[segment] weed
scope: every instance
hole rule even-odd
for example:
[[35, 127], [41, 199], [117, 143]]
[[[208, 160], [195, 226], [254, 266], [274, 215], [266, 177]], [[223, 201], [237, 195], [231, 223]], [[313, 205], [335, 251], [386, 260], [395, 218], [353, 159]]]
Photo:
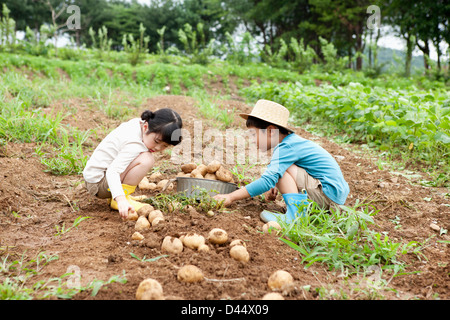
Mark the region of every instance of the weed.
[[219, 211], [224, 209], [223, 204], [216, 200], [211, 196], [210, 192], [214, 192], [214, 190], [209, 191], [204, 188], [196, 187], [192, 191], [192, 196], [188, 196], [183, 192], [172, 194], [168, 194], [160, 193], [153, 197], [142, 200], [144, 202], [146, 202], [164, 211], [172, 212], [176, 208], [180, 209], [181, 211], [185, 211], [188, 206], [191, 206], [202, 212], [207, 212], [211, 210], [219, 210]]
[[65, 223], [60, 227], [59, 225], [55, 225], [56, 232], [55, 236], [60, 236], [67, 233], [74, 228], [77, 228], [81, 222], [87, 219], [92, 218], [90, 217], [84, 217], [80, 216], [76, 218], [73, 223], [72, 226], [66, 229], [65, 224]]
[[252, 177], [248, 175], [248, 171], [253, 168], [256, 164], [257, 163], [250, 164], [249, 160], [247, 159], [245, 164], [242, 164], [238, 163], [230, 170], [231, 172], [238, 181], [239, 188], [242, 184], [243, 184], [250, 180], [252, 180]]
[[168, 255], [161, 255], [154, 258], [146, 258], [145, 254], [143, 258], [139, 258], [138, 256], [133, 253], [130, 252], [130, 254], [131, 256], [139, 261], [144, 262], [153, 262], [158, 260], [162, 258], [168, 257]]
[[[68, 284], [67, 277], [73, 275], [72, 273], [66, 273], [59, 277], [53, 277], [46, 280], [40, 280], [31, 284], [33, 277], [39, 275], [45, 266], [51, 262], [59, 259], [58, 255], [50, 255], [44, 252], [39, 252], [36, 257], [29, 260], [25, 253], [21, 255], [20, 259], [12, 261], [11, 256], [7, 254], [0, 262], [0, 279], [3, 283], [0, 282], [0, 300], [20, 300], [47, 299], [53, 297], [65, 299], [71, 299], [75, 295], [83, 291], [92, 290], [91, 295], [95, 296], [102, 287], [115, 282], [126, 283], [125, 270], [122, 276], [112, 276], [108, 281], [104, 281], [96, 279], [92, 280], [87, 286], [83, 287], [74, 288]], [[7, 275], [2, 280], [1, 275]]]
[[417, 247], [417, 243], [411, 242], [403, 246], [399, 243], [393, 242], [387, 235], [383, 235], [369, 229], [368, 225], [374, 223], [373, 217], [377, 212], [374, 207], [357, 202], [354, 207], [341, 206], [330, 212], [318, 209], [316, 203], [310, 202], [306, 215], [289, 225], [281, 223], [284, 231], [284, 235], [289, 239], [281, 238], [282, 241], [298, 251], [303, 255], [303, 261], [309, 266], [316, 262], [322, 263], [345, 274], [357, 273], [375, 265], [383, 265], [383, 269], [389, 269], [397, 273], [404, 269], [405, 265], [398, 259], [399, 255], [411, 252], [419, 256], [422, 251]]

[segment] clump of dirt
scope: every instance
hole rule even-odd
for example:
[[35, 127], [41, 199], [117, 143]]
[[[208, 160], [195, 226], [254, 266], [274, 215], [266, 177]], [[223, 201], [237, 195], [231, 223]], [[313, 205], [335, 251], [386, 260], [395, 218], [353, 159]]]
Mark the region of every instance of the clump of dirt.
[[[26, 251], [31, 255], [41, 251], [58, 255], [59, 259], [47, 265], [35, 280], [64, 275], [71, 266], [77, 266], [81, 274], [81, 286], [95, 279], [106, 281], [113, 276], [126, 274], [127, 284], [111, 283], [94, 297], [88, 291], [77, 294], [73, 299], [134, 299], [139, 282], [147, 278], [154, 278], [162, 285], [165, 296], [170, 299], [203, 300], [231, 299], [236, 300], [260, 300], [269, 290], [267, 280], [274, 271], [282, 269], [294, 276], [294, 284], [282, 291], [285, 299], [320, 299], [318, 288], [339, 288], [348, 293], [351, 299], [368, 299], [362, 292], [352, 291], [350, 283], [356, 283], [358, 279], [345, 279], [339, 274], [318, 263], [306, 268], [299, 253], [285, 244], [272, 234], [264, 234], [259, 214], [263, 209], [283, 211], [281, 201], [267, 203], [258, 198], [238, 201], [225, 211], [209, 216], [202, 212], [179, 210], [164, 213], [166, 221], [141, 233], [146, 238], [141, 241], [130, 239], [134, 231], [134, 222], [121, 220], [117, 212], [110, 209], [106, 201], [89, 196], [84, 188], [81, 176], [55, 176], [45, 172], [37, 157], [28, 151], [31, 145], [10, 145], [7, 153], [0, 158], [0, 215], [1, 245], [13, 247], [9, 253], [19, 255]], [[295, 131], [301, 136], [317, 142], [337, 158], [351, 190], [347, 205], [352, 206], [358, 202], [369, 203], [379, 210], [375, 218], [375, 230], [386, 233], [394, 241], [425, 243], [422, 260], [413, 255], [405, 257], [408, 267], [405, 274], [389, 280], [389, 287], [395, 290], [380, 292], [385, 299], [421, 299], [450, 299], [449, 259], [448, 236], [429, 228], [432, 222], [445, 229], [450, 229], [450, 210], [444, 190], [421, 186], [402, 176], [378, 169], [370, 160], [324, 138], [317, 137], [299, 128]], [[206, 252], [186, 248], [179, 254], [167, 254], [160, 249], [165, 236], [179, 237], [186, 232], [195, 232], [206, 237], [212, 228], [222, 228], [228, 233], [229, 241], [220, 245], [208, 244], [210, 250]], [[162, 96], [148, 99], [136, 116], [144, 109], [173, 108], [182, 116], [186, 130], [193, 131], [193, 120], [199, 120], [193, 99], [182, 96]], [[177, 281], [177, 271], [188, 263], [202, 269], [205, 279], [194, 284]], [[78, 117], [84, 129], [95, 128], [97, 119], [108, 121], [97, 110], [85, 107], [81, 110]], [[169, 152], [158, 155], [156, 166], [164, 173], [161, 179], [173, 178], [178, 170], [178, 164], [171, 163]], [[245, 243], [251, 259], [245, 263], [230, 258], [230, 241], [241, 238]], [[69, 232], [55, 237], [56, 226], [71, 226], [78, 216], [91, 217]], [[239, 101], [224, 102], [239, 112], [248, 112], [250, 107]], [[141, 191], [136, 193], [155, 197], [160, 191]], [[235, 128], [242, 127], [242, 122], [235, 121]], [[258, 170], [249, 173], [256, 177]]]

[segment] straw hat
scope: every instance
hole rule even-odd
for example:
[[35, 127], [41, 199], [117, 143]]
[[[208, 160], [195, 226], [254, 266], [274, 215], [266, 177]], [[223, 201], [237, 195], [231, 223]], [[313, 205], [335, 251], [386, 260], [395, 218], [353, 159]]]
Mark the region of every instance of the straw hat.
[[290, 113], [288, 109], [281, 105], [272, 101], [262, 99], [258, 100], [250, 114], [243, 113], [238, 115], [247, 120], [249, 116], [263, 120], [270, 123], [274, 124], [287, 130], [290, 132], [294, 132], [293, 130], [287, 127], [288, 119]]

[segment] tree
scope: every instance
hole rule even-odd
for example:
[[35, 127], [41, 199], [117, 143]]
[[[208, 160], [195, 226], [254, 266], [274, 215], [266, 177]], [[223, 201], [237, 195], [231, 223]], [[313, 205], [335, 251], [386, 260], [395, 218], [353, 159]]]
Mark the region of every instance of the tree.
[[333, 43], [342, 56], [346, 52], [350, 60], [354, 54], [356, 58], [356, 70], [362, 70], [362, 55], [365, 46], [364, 37], [367, 30], [367, 21], [369, 17], [366, 9], [377, 1], [365, 0], [310, 0], [311, 5], [315, 8], [313, 10], [318, 16], [318, 24], [316, 28], [317, 34], [322, 37]]
[[438, 70], [441, 66], [440, 58], [442, 54], [440, 47], [442, 41], [449, 43], [449, 33], [448, 28], [450, 12], [450, 5], [448, 1], [440, 0], [418, 0], [413, 2], [406, 0], [391, 0], [384, 5], [384, 10], [387, 22], [394, 27], [398, 35], [407, 41], [407, 55], [405, 63], [405, 75], [410, 75], [410, 67], [413, 49], [417, 45], [424, 54], [425, 69], [429, 68], [427, 60], [430, 53], [430, 41], [436, 47], [438, 58]]

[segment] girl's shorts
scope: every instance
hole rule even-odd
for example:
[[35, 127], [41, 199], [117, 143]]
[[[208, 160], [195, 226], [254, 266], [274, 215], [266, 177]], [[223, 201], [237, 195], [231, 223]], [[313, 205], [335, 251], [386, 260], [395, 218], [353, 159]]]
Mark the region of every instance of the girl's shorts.
[[300, 167], [297, 167], [297, 175], [296, 182], [299, 192], [306, 190], [309, 199], [310, 199], [317, 203], [320, 208], [327, 210], [334, 206], [338, 206], [334, 202], [325, 195], [322, 189], [322, 185], [319, 180], [314, 178], [307, 173], [306, 170]]
[[89, 194], [90, 194], [99, 198], [102, 199], [112, 198], [112, 193], [108, 190], [109, 188], [106, 177], [105, 175], [99, 182], [95, 183], [90, 183], [86, 181], [85, 182], [86, 189], [88, 190]]

